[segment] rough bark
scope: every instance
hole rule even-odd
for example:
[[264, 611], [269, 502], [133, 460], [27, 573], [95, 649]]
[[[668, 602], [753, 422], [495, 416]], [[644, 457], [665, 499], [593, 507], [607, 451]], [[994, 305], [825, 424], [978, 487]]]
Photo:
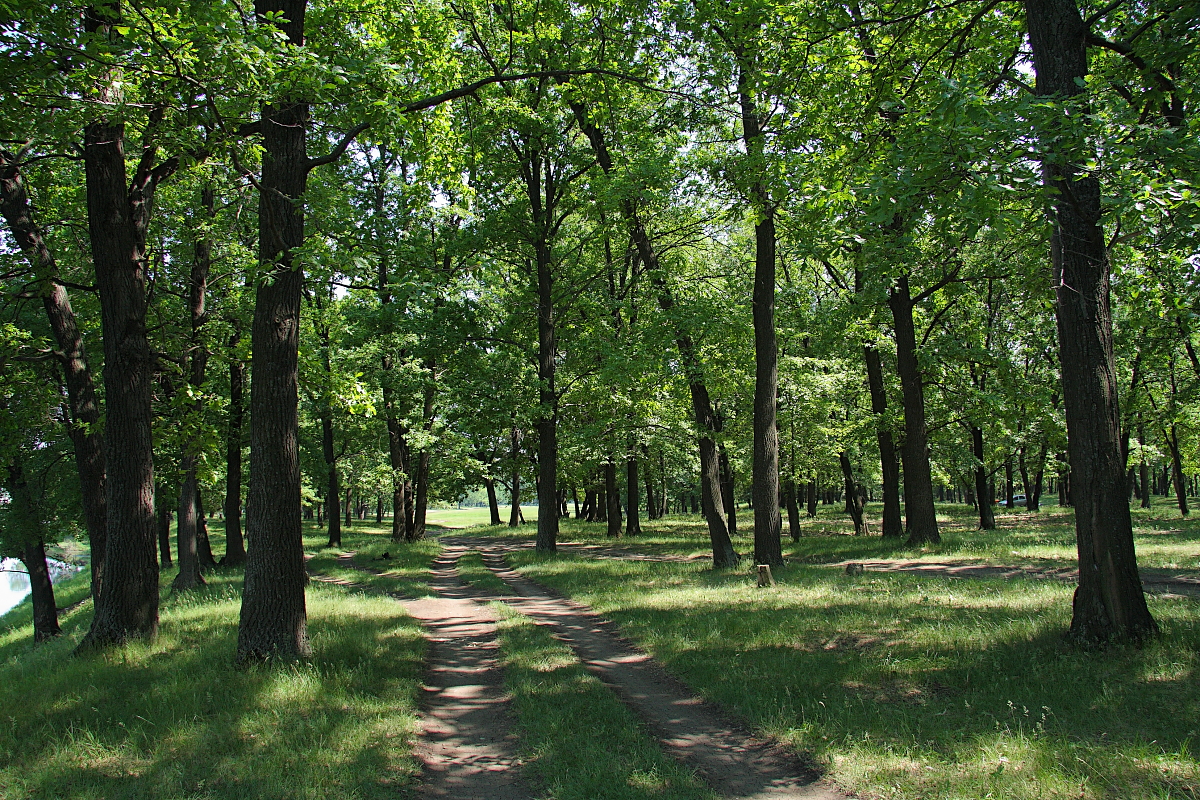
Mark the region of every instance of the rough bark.
[[1176, 495], [1177, 506], [1182, 516], [1187, 517], [1190, 512], [1187, 499], [1186, 479], [1183, 470], [1180, 445], [1176, 425], [1172, 424], [1168, 429], [1164, 430], [1164, 437], [1167, 442], [1171, 457], [1173, 487]]
[[[426, 531], [426, 518], [428, 503], [429, 472], [431, 453], [427, 447], [419, 451], [417, 458], [415, 482], [412, 542], [424, 538]], [[427, 441], [433, 429], [435, 404], [435, 386], [431, 377], [425, 388], [423, 399], [423, 426]], [[430, 361], [425, 364], [431, 375], [436, 365]]]
[[[127, 189], [123, 124], [100, 121], [85, 128], [84, 149], [89, 236], [101, 307], [101, 324], [104, 347], [106, 504], [107, 508], [104, 578], [90, 629], [80, 645], [81, 651], [122, 643], [134, 638], [152, 637], [157, 631], [159, 595], [152, 445], [151, 383], [154, 358], [147, 338], [145, 233], [154, 183], [149, 167], [154, 158], [153, 148], [147, 147], [134, 180]], [[89, 13], [89, 30], [98, 30], [103, 24]]]
[[[535, 547], [540, 552], [555, 552], [560, 521], [557, 513], [546, 513], [557, 507], [558, 477], [557, 408], [558, 400], [555, 384], [557, 345], [555, 328], [556, 320], [554, 305], [554, 268], [550, 239], [555, 191], [551, 187], [554, 176], [549, 163], [542, 163], [541, 154], [535, 151], [526, 165], [526, 181], [535, 232], [534, 253], [536, 272], [538, 343], [539, 415], [537, 422], [538, 440], [538, 481], [537, 490], [539, 510]], [[543, 201], [543, 179], [546, 183]]]
[[43, 306], [57, 346], [56, 357], [62, 369], [70, 413], [68, 430], [73, 446], [86, 527], [91, 547], [91, 578], [93, 595], [97, 595], [102, 584], [107, 520], [103, 438], [100, 432], [100, 409], [92, 373], [87, 360], [83, 340], [66, 288], [56, 281], [58, 274], [57, 263], [34, 216], [31, 203], [15, 155], [0, 149], [0, 209], [16, 242], [40, 281]]
[[[1124, 496], [1124, 466], [1121, 462], [1118, 400], [1112, 340], [1107, 249], [1101, 223], [1101, 193], [1098, 179], [1078, 166], [1090, 158], [1082, 137], [1070, 129], [1077, 114], [1061, 115], [1039, 133], [1043, 143], [1043, 175], [1047, 188], [1052, 190], [1052, 260], [1057, 301], [1057, 321], [1071, 473], [1070, 499], [1075, 509], [1080, 578], [1073, 605], [1072, 638], [1087, 645], [1116, 640], [1141, 641], [1158, 630], [1147, 608], [1136, 561], [1129, 505]], [[1036, 93], [1063, 104], [1085, 92], [1087, 70], [1087, 28], [1073, 0], [1026, 0], [1026, 14], [1036, 75]]]
[[863, 348], [873, 413], [876, 417], [876, 433], [881, 463], [883, 501], [882, 536], [886, 538], [899, 538], [905, 533], [901, 512], [899, 488], [900, 479], [896, 453], [892, 433], [886, 422], [887, 398], [879, 351], [868, 345]]
[[172, 583], [172, 590], [183, 591], [205, 585], [205, 581], [201, 575], [197, 544], [198, 512], [196, 504], [197, 492], [197, 483], [194, 465], [188, 470], [189, 463], [186, 459], [184, 463], [184, 480], [180, 489], [177, 522], [178, 573]]
[[928, 435], [923, 390], [923, 381], [918, 362], [912, 299], [907, 275], [901, 275], [889, 295], [888, 305], [892, 313], [897, 349], [897, 370], [901, 380], [905, 428], [905, 436], [903, 449], [905, 521], [909, 544], [913, 546], [940, 542], [940, 534], [937, 525], [928, 449]]
[[[246, 564], [237, 649], [239, 663], [269, 659], [292, 660], [311, 656], [306, 620], [305, 587], [308, 579], [304, 567], [300, 512], [301, 505], [298, 451], [298, 340], [303, 271], [292, 255], [304, 242], [303, 198], [309, 167], [305, 138], [309, 107], [302, 101], [288, 99], [263, 107], [261, 124], [263, 148], [259, 217], [259, 259], [268, 273], [256, 291], [252, 333], [251, 422], [251, 478], [246, 524], [250, 545]], [[255, 12], [261, 20], [274, 11], [282, 14], [279, 23], [290, 44], [303, 46], [306, 0], [255, 0]]]

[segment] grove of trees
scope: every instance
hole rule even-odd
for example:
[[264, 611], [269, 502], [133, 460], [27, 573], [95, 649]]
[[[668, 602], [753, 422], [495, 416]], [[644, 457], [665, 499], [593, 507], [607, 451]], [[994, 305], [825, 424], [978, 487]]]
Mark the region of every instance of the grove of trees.
[[246, 3], [113, 0], [84, 7], [17, 0], [0, 5], [0, 212], [0, 361], [0, 549], [30, 566], [39, 638], [57, 632], [43, 546], [75, 533], [90, 540], [94, 618], [82, 650], [156, 635], [160, 568], [177, 568], [176, 591], [198, 586], [215, 559], [204, 520], [219, 510], [226, 521], [225, 563], [246, 569], [238, 641], [239, 661], [308, 656], [302, 518], [327, 526], [330, 547], [359, 519], [389, 517], [397, 543], [423, 537], [429, 504], [485, 489], [493, 524], [520, 524], [522, 503], [537, 502], [536, 548], [554, 551], [563, 515], [607, 525], [609, 536], [637, 535], [640, 517], [701, 512], [711, 539], [714, 569], [736, 566], [738, 525], [752, 527], [754, 562], [775, 565], [820, 501], [843, 503], [857, 533], [938, 543], [937, 498], [974, 504], [982, 530], [996, 527], [994, 504], [1022, 493], [1034, 512], [1054, 493], [1074, 510], [1080, 571], [1070, 635], [1085, 645], [1153, 636], [1134, 555], [1130, 504], [1169, 493], [1185, 516], [1200, 473], [1200, 175], [1195, 96], [1200, 7], [1180, 0], [947, 0], [618, 0], [584, 3], [454, 0], [257, 0]]

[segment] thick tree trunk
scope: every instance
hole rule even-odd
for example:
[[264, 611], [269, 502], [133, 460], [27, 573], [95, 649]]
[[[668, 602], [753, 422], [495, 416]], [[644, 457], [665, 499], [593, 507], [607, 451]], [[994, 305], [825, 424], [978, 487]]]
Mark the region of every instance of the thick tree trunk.
[[243, 398], [244, 365], [237, 355], [237, 347], [240, 342], [240, 332], [235, 329], [230, 339], [230, 359], [229, 370], [230, 390], [227, 434], [226, 439], [226, 475], [224, 509], [226, 544], [226, 552], [221, 561], [223, 565], [239, 566], [245, 564], [246, 554], [242, 532], [241, 515]]
[[84, 162], [86, 175], [89, 236], [101, 307], [102, 335], [104, 346], [106, 504], [107, 508], [104, 578], [89, 631], [79, 646], [83, 650], [123, 643], [133, 638], [151, 637], [157, 632], [159, 595], [152, 445], [151, 381], [154, 359], [146, 331], [146, 266], [144, 238], [148, 213], [146, 185], [127, 190], [123, 125], [95, 122], [85, 128]]
[[807, 483], [806, 498], [806, 513], [809, 518], [815, 518], [817, 514], [818, 504], [818, 499], [817, 482], [814, 480]]
[[[1075, 593], [1071, 634], [1080, 643], [1094, 644], [1116, 639], [1138, 641], [1156, 633], [1158, 627], [1148, 611], [1136, 562], [1129, 505], [1123, 494], [1124, 466], [1121, 460], [1117, 385], [1113, 355], [1107, 250], [1101, 225], [1101, 197], [1099, 180], [1078, 166], [1092, 157], [1084, 137], [1073, 130], [1077, 114], [1060, 114], [1041, 135], [1045, 156], [1043, 171], [1048, 190], [1054, 190], [1052, 256], [1057, 302], [1057, 319], [1071, 471], [1071, 501], [1076, 510], [1076, 535], [1079, 558], [1079, 585]], [[1086, 91], [1088, 30], [1073, 0], [1026, 0], [1026, 14], [1037, 80], [1036, 92], [1063, 105]]]
[[197, 485], [196, 497], [197, 519], [197, 552], [201, 570], [215, 568], [217, 565], [212, 552], [207, 523], [207, 515], [204, 508], [202, 491]]
[[497, 526], [502, 524], [498, 506], [498, 500], [494, 480], [490, 478], [485, 478], [484, 482], [487, 493], [490, 518], [490, 525]]
[[44, 543], [39, 540], [25, 548], [22, 558], [28, 572], [31, 588], [31, 596], [35, 642], [42, 642], [61, 634], [54, 591], [49, 571]]
[[923, 382], [918, 363], [912, 300], [907, 275], [901, 275], [890, 293], [888, 304], [892, 312], [897, 349], [897, 369], [901, 380], [905, 426], [905, 435], [903, 451], [905, 520], [909, 544], [913, 546], [940, 542], [940, 534], [937, 525], [928, 449], [928, 436], [923, 391]]
[[66, 289], [56, 281], [58, 274], [57, 263], [35, 219], [25, 185], [13, 154], [0, 149], [0, 209], [17, 244], [43, 284], [41, 290], [43, 306], [58, 349], [55, 354], [62, 368], [70, 412], [68, 431], [72, 441], [86, 527], [90, 543], [92, 592], [95, 597], [102, 584], [107, 521], [104, 453], [100, 422], [100, 409], [92, 373], [87, 361], [83, 340]]
[[622, 515], [620, 505], [620, 495], [617, 487], [616, 466], [615, 460], [611, 459], [604, 464], [607, 534], [611, 538], [619, 538], [621, 534]]
[[876, 432], [881, 464], [883, 501], [882, 536], [886, 538], [900, 538], [904, 532], [899, 493], [899, 468], [892, 433], [886, 422], [887, 398], [879, 352], [871, 346], [864, 346], [864, 359], [866, 366], [873, 413], [876, 418]]
[[641, 533], [639, 511], [640, 502], [638, 480], [638, 461], [631, 441], [626, 463], [626, 528], [625, 532], [627, 536], [633, 536]]
[[975, 491], [978, 502], [979, 525], [981, 530], [996, 530], [996, 524], [990, 485], [984, 461], [984, 447], [983, 434], [980, 427], [972, 425], [971, 429], [973, 454], [977, 463], [974, 471]]
[[[297, 377], [299, 318], [304, 275], [292, 252], [304, 243], [303, 197], [309, 168], [305, 135], [309, 115], [307, 103], [287, 100], [262, 108], [263, 153], [259, 213], [259, 257], [267, 279], [257, 286], [252, 335], [251, 424], [251, 476], [246, 525], [250, 542], [244, 582], [237, 649], [239, 663], [269, 659], [292, 660], [311, 656], [306, 620], [305, 587], [308, 581], [304, 566], [300, 511], [301, 506], [298, 449], [298, 394]], [[292, 45], [303, 46], [306, 0], [255, 0], [255, 10], [260, 20], [277, 11], [284, 21], [277, 21]]]

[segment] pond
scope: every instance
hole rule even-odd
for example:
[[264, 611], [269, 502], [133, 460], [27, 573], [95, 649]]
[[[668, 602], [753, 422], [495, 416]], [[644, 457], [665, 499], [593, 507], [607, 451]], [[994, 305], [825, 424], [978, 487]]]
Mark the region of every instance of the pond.
[[[30, 583], [24, 564], [18, 559], [7, 558], [0, 561], [0, 614], [4, 614], [20, 603], [30, 593]], [[49, 559], [48, 562], [53, 582], [77, 572], [81, 567]]]

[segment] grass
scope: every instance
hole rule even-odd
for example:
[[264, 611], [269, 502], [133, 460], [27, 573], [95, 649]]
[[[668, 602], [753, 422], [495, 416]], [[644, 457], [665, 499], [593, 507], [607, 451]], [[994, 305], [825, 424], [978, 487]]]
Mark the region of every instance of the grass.
[[716, 796], [681, 765], [664, 755], [634, 717], [599, 680], [585, 670], [568, 646], [554, 639], [550, 632], [499, 602], [494, 605], [505, 619], [499, 625], [502, 660], [506, 671], [506, 688], [512, 696], [517, 715], [522, 759], [532, 776], [555, 800], [637, 800], [656, 797], [665, 800], [713, 800]]
[[[224, 568], [207, 574], [208, 587], [181, 596], [168, 591], [175, 570], [163, 570], [160, 632], [155, 641], [134, 643], [99, 656], [71, 657], [91, 618], [90, 600], [62, 616], [65, 636], [35, 648], [31, 643], [28, 601], [0, 619], [0, 796], [8, 800], [49, 797], [92, 798], [392, 798], [418, 774], [410, 744], [416, 732], [415, 705], [426, 646], [417, 625], [394, 601], [317, 582], [307, 589], [309, 631], [316, 655], [308, 664], [235, 669], [234, 658], [241, 583], [238, 572]], [[87, 577], [83, 574], [55, 586], [60, 606], [87, 598]]]
[[[1047, 581], [960, 580], [874, 573], [854, 577], [811, 563], [852, 557], [952, 555], [1025, 561], [1036, 547], [1065, 549], [1063, 522], [1044, 514], [1035, 525], [1029, 516], [997, 533], [948, 532], [943, 552], [912, 551], [873, 539], [818, 532], [819, 518], [776, 575], [777, 588], [759, 590], [747, 569], [716, 574], [701, 563], [659, 563], [588, 559], [521, 552], [510, 559], [528, 575], [596, 608], [693, 688], [750, 722], [757, 729], [812, 755], [841, 787], [868, 797], [927, 798], [1200, 798], [1200, 764], [1193, 753], [1200, 726], [1200, 684], [1197, 680], [1200, 602], [1193, 599], [1150, 597], [1151, 608], [1165, 635], [1142, 650], [1119, 648], [1097, 653], [1074, 651], [1062, 639], [1070, 617], [1071, 585]], [[619, 545], [657, 551], [675, 541], [675, 552], [703, 551], [704, 532], [698, 523], [670, 519]], [[1165, 550], [1197, 550], [1197, 525], [1138, 514], [1139, 549], [1153, 548], [1156, 537], [1172, 537], [1159, 558], [1179, 558]], [[595, 537], [570, 523], [564, 538]]]
[[[776, 571], [777, 588], [757, 590], [747, 569], [715, 573], [702, 562], [637, 562], [517, 553], [512, 560], [531, 576], [597, 608], [696, 690], [771, 735], [814, 757], [841, 787], [869, 798], [1200, 798], [1200, 763], [1193, 753], [1200, 730], [1200, 601], [1184, 598], [1149, 598], [1164, 635], [1143, 650], [1073, 651], [1062, 639], [1070, 614], [1070, 584], [1048, 581], [960, 580], [870, 572], [853, 578], [824, 564], [881, 557], [1069, 565], [1074, 556], [1070, 511], [1000, 512], [1000, 531], [976, 533], [970, 508], [940, 504], [943, 544], [919, 550], [851, 534], [845, 516], [825, 506], [798, 544], [784, 543], [788, 565]], [[369, 588], [371, 596], [343, 586], [314, 583], [308, 590], [309, 625], [317, 656], [305, 665], [237, 670], [233, 667], [240, 579], [233, 570], [214, 571], [206, 588], [180, 597], [166, 591], [175, 570], [164, 570], [161, 634], [153, 643], [137, 643], [102, 656], [68, 657], [91, 617], [85, 573], [56, 586], [66, 634], [59, 641], [32, 647], [28, 601], [0, 619], [0, 798], [394, 797], [413, 781], [414, 702], [425, 648], [416, 625], [384, 592], [423, 597], [437, 541], [392, 544], [388, 527], [355, 522], [341, 551], [323, 550], [324, 534], [309, 522], [304, 528], [311, 569]], [[660, 751], [634, 718], [549, 633], [506, 609], [499, 635], [523, 753], [531, 775], [553, 798], [708, 798], [708, 791]], [[1142, 565], [1185, 571], [1200, 566], [1200, 527], [1161, 503], [1134, 516]], [[631, 551], [704, 556], [709, 545], [700, 519], [682, 516], [645, 524], [645, 535], [615, 543]], [[472, 551], [459, 562], [462, 578], [489, 594], [507, 590]], [[609, 543], [602, 527], [564, 519], [561, 540]], [[447, 509], [446, 525], [486, 521], [486, 509]], [[532, 538], [532, 526], [472, 529], [487, 536]], [[385, 574], [376, 576], [346, 567], [336, 557], [346, 551]], [[747, 510], [737, 549], [750, 550]], [[224, 543], [220, 523], [209, 522], [215, 548]]]

